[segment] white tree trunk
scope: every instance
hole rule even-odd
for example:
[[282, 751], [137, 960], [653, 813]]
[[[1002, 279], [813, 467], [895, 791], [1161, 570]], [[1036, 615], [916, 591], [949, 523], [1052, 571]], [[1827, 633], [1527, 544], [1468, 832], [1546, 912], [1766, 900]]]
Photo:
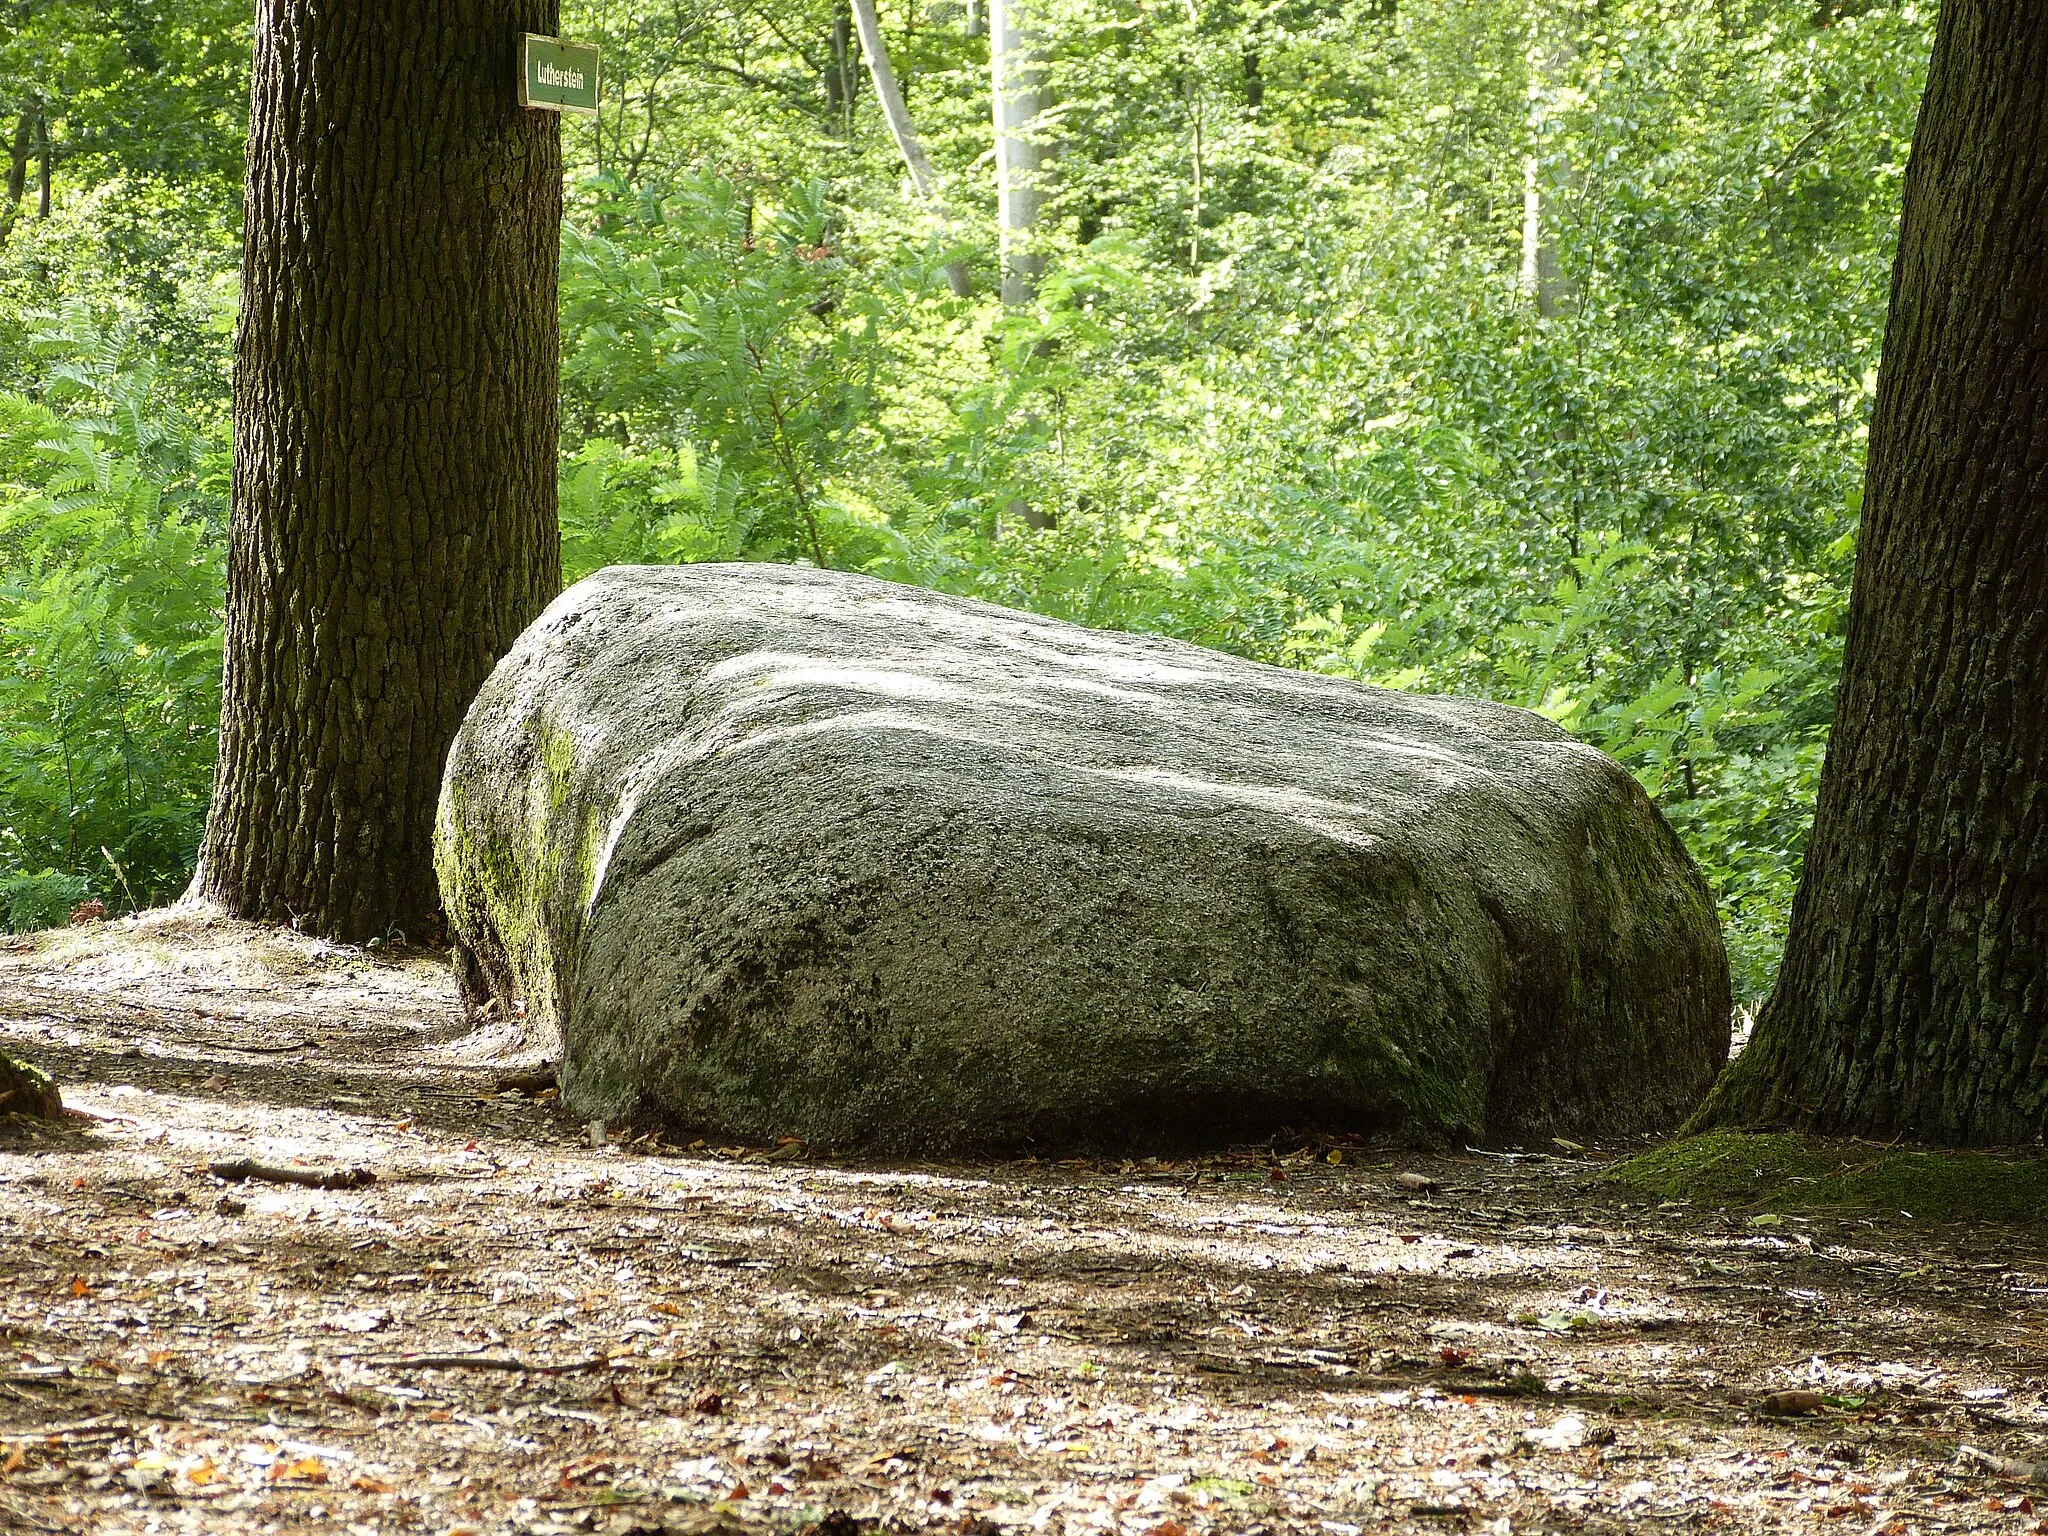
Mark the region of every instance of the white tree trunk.
[[1003, 304], [1011, 307], [1029, 301], [1043, 267], [1043, 257], [1034, 247], [1043, 195], [1039, 176], [1047, 154], [1037, 135], [1037, 121], [1049, 104], [1039, 40], [1019, 12], [1018, 0], [990, 0], [991, 74]]
[[[952, 217], [940, 194], [937, 177], [919, 139], [890, 63], [874, 0], [851, 0], [855, 24], [874, 87], [889, 127], [916, 190], [936, 221], [942, 240], [951, 238]], [[966, 297], [973, 291], [964, 262], [953, 261], [945, 269], [949, 285], [955, 296]]]
[[1528, 82], [1530, 102], [1528, 124], [1530, 148], [1524, 159], [1524, 201], [1521, 288], [1543, 317], [1553, 317], [1575, 306], [1578, 290], [1562, 271], [1556, 250], [1557, 194], [1569, 181], [1569, 172], [1554, 165], [1546, 169], [1541, 157], [1546, 128], [1554, 110], [1554, 99], [1573, 51], [1567, 28], [1540, 2], [1531, 8]]
[[1541, 163], [1534, 153], [1524, 159], [1524, 203], [1521, 284], [1524, 294], [1534, 301], [1538, 314], [1547, 317], [1556, 316], [1564, 306], [1568, 291], [1558, 263], [1550, 222], [1546, 217], [1546, 201]]

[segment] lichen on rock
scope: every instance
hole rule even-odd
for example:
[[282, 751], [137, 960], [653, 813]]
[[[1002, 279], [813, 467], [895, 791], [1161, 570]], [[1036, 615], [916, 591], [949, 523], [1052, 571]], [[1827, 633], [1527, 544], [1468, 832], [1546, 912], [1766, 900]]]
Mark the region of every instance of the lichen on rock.
[[1728, 1051], [1728, 973], [1708, 890], [1674, 835], [1626, 771], [1536, 715], [1482, 701], [1412, 696], [1266, 666], [1174, 641], [1104, 632], [856, 576], [798, 568], [731, 565], [604, 570], [568, 591], [523, 636], [480, 693], [449, 757], [436, 843], [443, 893], [471, 989], [525, 1003], [530, 1034], [561, 1054], [564, 1101], [582, 1113], [745, 1139], [797, 1135], [815, 1147], [903, 1152], [1210, 1143], [1291, 1125], [1503, 1140], [1670, 1128], [1696, 1105]]

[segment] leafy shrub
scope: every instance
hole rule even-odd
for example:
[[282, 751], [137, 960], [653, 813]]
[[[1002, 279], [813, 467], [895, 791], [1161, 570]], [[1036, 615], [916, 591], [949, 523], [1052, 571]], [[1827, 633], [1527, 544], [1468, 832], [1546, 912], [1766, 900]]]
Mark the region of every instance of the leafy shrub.
[[0, 392], [0, 869], [35, 883], [51, 871], [84, 880], [88, 871], [115, 874], [121, 896], [141, 904], [175, 895], [189, 874], [209, 795], [219, 704], [225, 455], [189, 425], [129, 333], [74, 306], [34, 339], [45, 370], [41, 399]]
[[90, 884], [86, 877], [46, 868], [33, 874], [23, 873], [0, 878], [0, 903], [4, 903], [9, 932], [21, 933], [64, 925], [75, 907], [88, 899]]

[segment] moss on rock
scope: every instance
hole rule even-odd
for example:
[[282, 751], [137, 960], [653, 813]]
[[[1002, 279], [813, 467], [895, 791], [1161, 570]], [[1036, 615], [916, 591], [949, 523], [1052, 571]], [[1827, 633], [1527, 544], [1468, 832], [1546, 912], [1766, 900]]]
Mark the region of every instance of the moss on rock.
[[1691, 1112], [1727, 1056], [1729, 982], [1709, 890], [1669, 827], [1627, 772], [1538, 716], [1483, 701], [1415, 697], [1263, 666], [1172, 641], [1105, 633], [856, 576], [752, 565], [606, 570], [565, 593], [514, 647], [480, 693], [448, 758], [435, 853], [466, 994], [523, 1015], [527, 1045], [560, 1054], [562, 1103], [579, 1115], [748, 1141], [793, 1134], [818, 1149], [913, 1153], [1210, 1143], [1295, 1126], [1490, 1140], [1667, 1129]]
[[1793, 1135], [1719, 1131], [1676, 1140], [1613, 1167], [1604, 1179], [1659, 1199], [1754, 1211], [1850, 1209], [1902, 1214], [1925, 1220], [1987, 1220], [2031, 1224], [2048, 1223], [2048, 1156], [1902, 1148]]

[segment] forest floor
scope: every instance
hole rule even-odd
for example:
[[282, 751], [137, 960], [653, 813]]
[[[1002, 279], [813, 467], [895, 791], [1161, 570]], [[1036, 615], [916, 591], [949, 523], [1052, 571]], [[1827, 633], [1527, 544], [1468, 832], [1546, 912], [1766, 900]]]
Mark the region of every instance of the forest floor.
[[[56, 1071], [81, 1119], [51, 1130], [0, 1120], [0, 1528], [29, 1531], [786, 1532], [1322, 1533], [1812, 1529], [1861, 1536], [1947, 1531], [2048, 1532], [2048, 1486], [2019, 1480], [2048, 1454], [2048, 1232], [1857, 1214], [1763, 1215], [1642, 1204], [1599, 1176], [1619, 1148], [1424, 1155], [1310, 1142], [1165, 1162], [870, 1165], [814, 1160], [800, 1149], [597, 1145], [528, 1080], [476, 1063], [444, 964], [176, 914], [0, 942], [0, 1044]], [[375, 1181], [341, 1189], [220, 1179], [209, 1165], [242, 1160], [300, 1172], [368, 1170]]]

